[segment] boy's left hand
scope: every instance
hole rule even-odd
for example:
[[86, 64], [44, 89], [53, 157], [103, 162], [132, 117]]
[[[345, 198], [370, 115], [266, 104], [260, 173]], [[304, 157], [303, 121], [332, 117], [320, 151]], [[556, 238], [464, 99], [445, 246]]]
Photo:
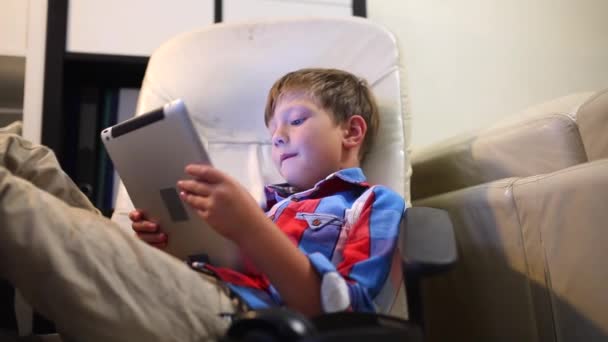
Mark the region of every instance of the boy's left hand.
[[210, 224], [220, 234], [234, 241], [246, 234], [245, 230], [256, 216], [260, 215], [265, 218], [263, 211], [244, 187], [235, 180], [219, 170], [211, 166], [202, 164], [191, 164], [186, 167], [185, 171], [195, 179], [189, 180], [180, 180], [177, 185], [180, 190], [180, 198], [196, 210], [198, 214]]

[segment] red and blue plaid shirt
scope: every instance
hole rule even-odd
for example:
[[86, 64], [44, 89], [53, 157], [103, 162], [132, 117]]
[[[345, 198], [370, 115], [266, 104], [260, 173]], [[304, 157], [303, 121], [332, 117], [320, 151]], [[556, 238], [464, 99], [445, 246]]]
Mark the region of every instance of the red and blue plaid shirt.
[[[307, 191], [293, 193], [288, 184], [266, 186], [266, 201], [267, 215], [309, 259], [321, 278], [321, 296], [323, 309], [327, 312], [341, 310], [376, 311], [381, 297], [393, 299], [401, 283], [401, 266], [396, 252], [400, 224], [405, 208], [405, 202], [401, 196], [384, 186], [369, 186], [360, 168], [350, 168], [332, 174]], [[253, 272], [245, 274], [228, 269], [206, 265], [224, 282], [252, 309], [284, 305], [281, 297], [265, 275]]]

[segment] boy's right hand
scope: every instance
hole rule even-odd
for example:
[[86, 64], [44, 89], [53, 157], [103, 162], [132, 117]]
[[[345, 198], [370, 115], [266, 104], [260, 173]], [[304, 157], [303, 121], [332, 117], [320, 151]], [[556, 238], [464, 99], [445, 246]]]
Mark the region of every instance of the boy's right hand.
[[139, 239], [151, 245], [160, 249], [165, 249], [167, 246], [168, 237], [166, 233], [162, 232], [158, 224], [147, 220], [144, 213], [141, 211], [136, 209], [129, 213], [129, 217], [132, 222], [132, 228], [135, 232]]

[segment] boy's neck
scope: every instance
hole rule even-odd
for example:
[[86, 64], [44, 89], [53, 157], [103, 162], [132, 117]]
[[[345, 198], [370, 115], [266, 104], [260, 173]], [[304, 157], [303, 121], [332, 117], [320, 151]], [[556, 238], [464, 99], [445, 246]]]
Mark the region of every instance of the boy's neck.
[[341, 161], [340, 166], [339, 170], [344, 169], [351, 168], [360, 167], [360, 164], [359, 153], [358, 149], [346, 149], [343, 151], [342, 162]]
[[[275, 191], [279, 191], [280, 195], [284, 197], [309, 190], [315, 186], [309, 188], [303, 189], [298, 188], [288, 183], [284, 183], [280, 184], [267, 185], [270, 187], [275, 189]], [[315, 182], [315, 185], [325, 180], [330, 176], [335, 174], [343, 170], [354, 168], [360, 168], [360, 164], [359, 166], [357, 162], [357, 165], [347, 167], [343, 167], [338, 169]]]

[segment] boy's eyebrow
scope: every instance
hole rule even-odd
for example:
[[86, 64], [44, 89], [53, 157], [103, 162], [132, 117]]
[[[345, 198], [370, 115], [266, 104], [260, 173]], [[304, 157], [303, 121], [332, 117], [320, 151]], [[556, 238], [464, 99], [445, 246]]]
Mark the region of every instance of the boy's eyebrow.
[[[290, 114], [291, 112], [299, 110], [305, 113], [309, 113], [312, 111], [307, 106], [303, 105], [295, 105], [287, 107], [284, 111], [278, 114]], [[272, 117], [276, 117], [276, 115]]]
[[300, 110], [304, 113], [307, 114], [311, 112], [310, 108], [304, 105], [300, 104], [295, 104], [295, 105], [287, 107], [286, 109], [281, 112], [277, 113], [275, 113], [269, 118], [266, 126], [269, 128], [274, 122], [279, 115], [287, 115], [291, 113], [293, 111]]

